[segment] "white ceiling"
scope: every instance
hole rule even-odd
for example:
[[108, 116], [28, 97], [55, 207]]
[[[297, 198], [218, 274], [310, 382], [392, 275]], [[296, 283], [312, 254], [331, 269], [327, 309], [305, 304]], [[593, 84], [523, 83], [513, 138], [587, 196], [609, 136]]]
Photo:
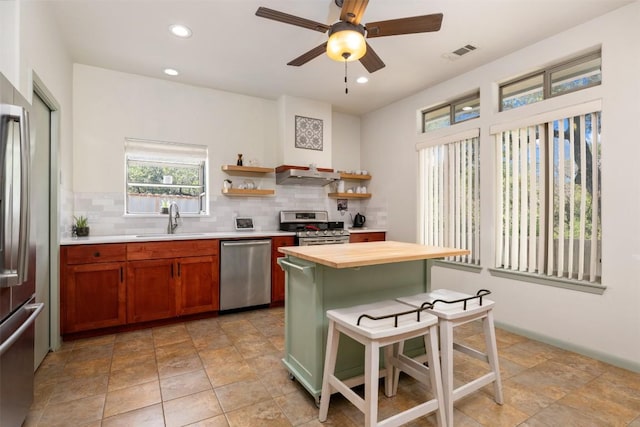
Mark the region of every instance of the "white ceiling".
[[[287, 62], [325, 41], [326, 34], [254, 16], [256, 9], [263, 6], [327, 24], [338, 21], [339, 9], [332, 0], [49, 0], [50, 5], [74, 62], [210, 88], [272, 99], [285, 94], [332, 103], [334, 110], [358, 115], [374, 110], [439, 82], [460, 74], [542, 39], [629, 3], [634, 0], [371, 0], [364, 15], [362, 23], [442, 12], [444, 16], [440, 32], [369, 39], [369, 43], [387, 66], [370, 75], [358, 61], [348, 65], [349, 95], [344, 92], [344, 65], [323, 55], [300, 67], [286, 66]], [[169, 33], [168, 26], [175, 23], [185, 24], [193, 30], [193, 37], [180, 40]], [[477, 50], [453, 61], [443, 56], [467, 44], [478, 46]], [[181, 75], [169, 78], [161, 71], [168, 67], [179, 69]], [[371, 80], [365, 85], [355, 84], [355, 77], [367, 75]]]

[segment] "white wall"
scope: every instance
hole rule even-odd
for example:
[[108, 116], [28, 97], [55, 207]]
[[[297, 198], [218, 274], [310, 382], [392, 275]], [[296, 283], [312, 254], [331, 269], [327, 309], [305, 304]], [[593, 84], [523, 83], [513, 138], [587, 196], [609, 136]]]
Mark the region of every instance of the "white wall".
[[[307, 164], [315, 162], [320, 167], [331, 167], [333, 153], [346, 168], [359, 169], [360, 120], [356, 117], [342, 114], [332, 114], [329, 105], [287, 96], [287, 103], [197, 87], [77, 64], [74, 68], [74, 207], [76, 215], [88, 215], [92, 235], [134, 234], [163, 231], [166, 227], [166, 218], [136, 218], [124, 216], [124, 137], [207, 145], [209, 152], [210, 217], [182, 218], [181, 231], [232, 231], [234, 215], [252, 215], [258, 230], [277, 230], [277, 214], [282, 209], [327, 209], [332, 220], [344, 220], [350, 217], [338, 214], [336, 201], [327, 197], [328, 187], [276, 186], [274, 173], [263, 177], [228, 176], [219, 169], [224, 164], [235, 164], [239, 152], [245, 161], [257, 160], [261, 166], [272, 167], [279, 165], [278, 159], [284, 149], [292, 151], [294, 144], [293, 129], [290, 125], [285, 147], [281, 133], [286, 117], [292, 124], [295, 114], [324, 119], [325, 148], [321, 153], [314, 150], [297, 150], [322, 156], [299, 159], [288, 158], [288, 164]], [[236, 183], [250, 177], [264, 188], [276, 188], [276, 196], [261, 198], [229, 197], [221, 195], [222, 181], [229, 177]], [[350, 214], [360, 211], [361, 202], [353, 200], [349, 205]], [[344, 144], [335, 152], [331, 150], [331, 142], [334, 138]], [[331, 127], [335, 118], [338, 127]]]
[[[636, 164], [640, 156], [638, 106], [640, 95], [640, 56], [628, 48], [630, 40], [640, 40], [640, 1], [630, 5], [550, 38], [365, 116], [362, 120], [361, 162], [369, 167], [376, 177], [371, 186], [375, 194], [382, 194], [387, 197], [389, 238], [395, 240], [416, 241], [418, 160], [415, 144], [425, 139], [418, 131], [417, 118], [421, 108], [439, 103], [478, 88], [481, 92], [481, 118], [456, 126], [456, 131], [478, 126], [481, 130], [481, 260], [484, 270], [479, 274], [438, 267], [433, 270], [433, 287], [449, 287], [471, 293], [483, 287], [493, 290], [492, 298], [497, 301], [496, 318], [500, 324], [538, 338], [640, 371], [640, 226], [640, 173]], [[597, 98], [603, 99], [602, 193], [603, 213], [602, 221], [603, 239], [602, 267], [604, 284], [607, 288], [602, 296], [490, 276], [487, 268], [493, 267], [495, 210], [494, 206], [494, 147], [488, 131], [489, 125], [512, 120], [521, 115]], [[602, 46], [603, 82], [601, 86], [508, 112], [498, 113], [496, 98], [497, 83], [598, 46]]]
[[217, 189], [224, 178], [219, 167], [224, 164], [236, 164], [237, 153], [242, 153], [245, 160], [256, 159], [261, 165], [274, 166], [276, 153], [272, 148], [275, 144], [277, 115], [276, 105], [274, 101], [191, 86], [83, 65], [74, 64], [74, 167], [74, 188], [76, 192], [120, 192], [124, 190], [124, 141], [126, 137], [204, 145], [209, 147], [210, 171], [210, 184]]
[[332, 128], [333, 132], [332, 145], [332, 166], [334, 170], [348, 171], [360, 169], [360, 117], [334, 112], [332, 116]]
[[[56, 349], [60, 344], [59, 335], [59, 301], [58, 270], [59, 261], [58, 248], [61, 231], [70, 227], [72, 208], [72, 193], [71, 182], [73, 170], [72, 160], [72, 66], [71, 59], [61, 39], [47, 2], [20, 1], [8, 3], [16, 3], [18, 8], [16, 42], [19, 47], [18, 63], [12, 64], [16, 71], [18, 88], [28, 101], [32, 101], [34, 73], [46, 91], [50, 101], [55, 102], [57, 110], [54, 114], [52, 136], [53, 145], [51, 151], [54, 180], [53, 184], [57, 186], [51, 195], [51, 201], [54, 221], [58, 220], [58, 228], [54, 223], [51, 229], [51, 294], [50, 298], [51, 318], [51, 346]], [[47, 244], [39, 238], [39, 244]]]
[[0, 2], [0, 71], [15, 87], [19, 86], [18, 78], [19, 72], [19, 5], [17, 1], [14, 0], [10, 1], [4, 1]]
[[[284, 95], [278, 99], [280, 115], [279, 136], [280, 140], [279, 145], [280, 149], [277, 153], [277, 165], [297, 165], [306, 166], [312, 163], [321, 168], [332, 168], [332, 112], [331, 105], [323, 102], [289, 96]], [[295, 116], [299, 116], [322, 120], [323, 150], [296, 148], [295, 144], [296, 130]]]

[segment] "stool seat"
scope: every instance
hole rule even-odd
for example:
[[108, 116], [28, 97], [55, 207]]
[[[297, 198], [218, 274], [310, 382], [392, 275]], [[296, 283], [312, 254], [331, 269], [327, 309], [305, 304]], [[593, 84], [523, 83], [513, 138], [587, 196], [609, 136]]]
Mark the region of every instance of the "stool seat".
[[[466, 303], [460, 302], [450, 304], [444, 303], [436, 303], [428, 312], [433, 314], [442, 319], [453, 320], [469, 316], [474, 316], [482, 312], [492, 309], [495, 303], [492, 301], [483, 297], [481, 300], [478, 298], [467, 301]], [[446, 289], [438, 289], [433, 291], [410, 296], [397, 298], [396, 300], [414, 307], [419, 307], [426, 302], [432, 303], [437, 300], [450, 301], [455, 301], [472, 297], [472, 295]], [[482, 305], [479, 304], [482, 300]]]
[[[326, 421], [331, 394], [338, 391], [364, 414], [365, 427], [392, 427], [399, 426], [422, 416], [435, 412], [438, 425], [443, 426], [446, 422], [445, 418], [443, 389], [438, 350], [438, 318], [434, 315], [394, 300], [387, 300], [374, 303], [326, 311], [329, 321], [319, 416], [321, 422]], [[430, 383], [434, 397], [392, 416], [380, 421], [378, 419], [378, 382], [380, 374], [380, 349], [384, 349], [385, 385], [385, 395], [390, 398], [395, 392], [393, 381], [394, 371], [403, 371], [424, 384]], [[364, 373], [363, 377], [365, 388], [364, 399], [349, 388], [355, 384], [353, 379], [340, 379], [334, 374], [341, 333], [364, 345]], [[421, 337], [427, 350], [428, 367], [399, 353], [399, 345], [406, 340]]]
[[[429, 292], [396, 299], [401, 302], [413, 307], [422, 307], [425, 302], [433, 306], [426, 311], [438, 316], [439, 322], [440, 354], [447, 425], [453, 426], [453, 406], [454, 402], [493, 382], [494, 390], [494, 398], [497, 404], [503, 404], [503, 398], [493, 317], [493, 310], [495, 303], [484, 296], [491, 292], [482, 289], [475, 295], [471, 295], [446, 289], [440, 289]], [[490, 366], [490, 372], [474, 380], [455, 388], [453, 378], [453, 350], [459, 351], [484, 362]], [[464, 345], [454, 342], [454, 328], [461, 325], [476, 320], [482, 320], [486, 349], [485, 353]], [[397, 389], [399, 373], [394, 371], [393, 390]], [[403, 344], [399, 343], [399, 352], [402, 353]]]
[[[391, 336], [396, 336], [404, 333], [408, 333], [437, 324], [438, 320], [436, 316], [425, 311], [420, 313], [418, 322], [418, 315], [413, 308], [395, 300], [388, 300], [367, 304], [354, 306], [346, 308], [329, 310], [325, 313], [329, 319], [339, 322], [342, 326], [359, 334], [369, 339], [380, 339]], [[374, 317], [382, 317], [392, 315], [398, 313], [403, 313], [411, 310], [410, 313], [397, 315], [397, 320], [393, 317], [378, 320], [374, 320], [368, 317], [361, 318], [358, 326], [358, 319], [364, 314]]]

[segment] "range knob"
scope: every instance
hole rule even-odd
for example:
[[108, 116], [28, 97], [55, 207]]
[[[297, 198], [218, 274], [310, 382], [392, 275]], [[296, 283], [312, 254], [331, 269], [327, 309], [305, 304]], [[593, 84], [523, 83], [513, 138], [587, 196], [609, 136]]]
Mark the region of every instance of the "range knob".
[[324, 230], [323, 233], [325, 236], [328, 235], [329, 231], [328, 230]]

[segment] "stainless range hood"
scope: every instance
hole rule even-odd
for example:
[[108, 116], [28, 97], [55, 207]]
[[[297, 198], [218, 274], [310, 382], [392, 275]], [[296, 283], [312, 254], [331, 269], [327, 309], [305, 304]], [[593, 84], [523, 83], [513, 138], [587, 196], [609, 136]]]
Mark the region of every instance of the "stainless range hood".
[[340, 174], [335, 172], [324, 170], [314, 170], [303, 167], [300, 168], [288, 166], [282, 166], [276, 169], [276, 185], [296, 185], [319, 186], [323, 186], [340, 179]]

